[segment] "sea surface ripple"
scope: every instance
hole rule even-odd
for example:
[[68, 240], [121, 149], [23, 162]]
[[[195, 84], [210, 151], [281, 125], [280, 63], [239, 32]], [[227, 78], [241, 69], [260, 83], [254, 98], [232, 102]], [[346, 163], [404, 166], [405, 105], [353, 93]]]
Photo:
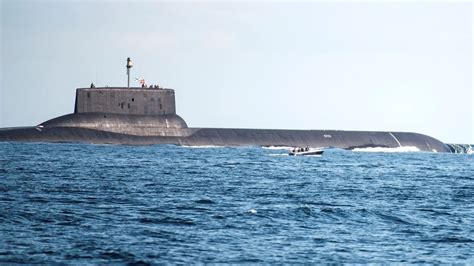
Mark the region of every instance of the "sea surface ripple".
[[285, 157], [285, 150], [265, 149], [256, 147], [234, 148], [195, 148], [163, 145], [147, 146], [23, 143], [0, 143], [0, 263], [41, 264], [60, 263], [85, 264], [116, 263], [322, 263], [340, 262], [345, 263], [474, 263], [474, 155], [413, 152], [401, 153], [369, 153], [329, 149], [320, 157]]

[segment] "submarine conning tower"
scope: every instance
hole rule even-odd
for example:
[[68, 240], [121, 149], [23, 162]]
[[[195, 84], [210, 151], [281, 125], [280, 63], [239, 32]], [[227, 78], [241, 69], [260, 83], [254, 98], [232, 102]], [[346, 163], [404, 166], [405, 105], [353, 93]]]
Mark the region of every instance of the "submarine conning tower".
[[173, 89], [151, 88], [108, 87], [94, 87], [92, 88], [78, 88], [76, 91], [76, 97], [74, 113], [108, 113], [134, 115], [171, 115], [176, 114], [175, 93]]
[[76, 95], [74, 113], [55, 118], [45, 122], [41, 125], [47, 128], [60, 127], [76, 127], [131, 135], [146, 136], [180, 136], [187, 135], [187, 124], [181, 117], [176, 114], [175, 93], [173, 89], [150, 87], [95, 87], [91, 86], [91, 88], [80, 88], [76, 89]]

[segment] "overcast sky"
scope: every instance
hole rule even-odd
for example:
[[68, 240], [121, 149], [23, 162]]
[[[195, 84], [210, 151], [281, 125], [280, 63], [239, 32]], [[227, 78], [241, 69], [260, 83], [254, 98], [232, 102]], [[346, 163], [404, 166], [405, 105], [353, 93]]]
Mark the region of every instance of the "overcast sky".
[[472, 4], [468, 2], [455, 3], [357, 2], [265, 2], [257, 3], [235, 2], [122, 2], [10, 1], [1, 1], [1, 50], [0, 127], [36, 125], [44, 121], [74, 111], [75, 88], [88, 86], [92, 81], [99, 86], [126, 86], [125, 62], [128, 56], [133, 59], [132, 77], [146, 78], [147, 82], [175, 89], [178, 113], [191, 127], [213, 127], [403, 131], [423, 133], [450, 143], [474, 143], [474, 116], [472, 78]]

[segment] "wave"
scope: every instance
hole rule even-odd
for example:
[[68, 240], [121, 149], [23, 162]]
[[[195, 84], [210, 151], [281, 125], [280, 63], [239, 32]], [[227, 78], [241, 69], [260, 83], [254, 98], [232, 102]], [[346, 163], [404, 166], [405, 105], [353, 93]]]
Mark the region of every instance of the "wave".
[[182, 145], [178, 147], [189, 148], [203, 149], [208, 148], [225, 148], [225, 146], [222, 146], [208, 145], [194, 146]]
[[466, 153], [469, 154], [474, 154], [474, 151], [473, 146], [469, 145], [468, 146], [467, 150], [466, 148]]
[[294, 148], [295, 147], [283, 146], [262, 146], [263, 149], [276, 150], [289, 150]]
[[400, 147], [393, 148], [381, 147], [374, 147], [360, 148], [356, 148], [351, 151], [358, 152], [383, 152], [387, 153], [406, 152], [420, 152], [420, 149], [416, 147], [412, 146], [404, 146]]
[[285, 154], [269, 154], [269, 156], [275, 156], [273, 157], [282, 156], [289, 156], [288, 153], [283, 153]]

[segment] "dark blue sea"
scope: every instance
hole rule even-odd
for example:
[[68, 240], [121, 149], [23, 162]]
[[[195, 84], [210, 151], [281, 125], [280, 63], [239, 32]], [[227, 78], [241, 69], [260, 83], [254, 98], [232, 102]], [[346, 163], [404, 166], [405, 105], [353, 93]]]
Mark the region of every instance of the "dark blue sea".
[[162, 145], [150, 146], [20, 143], [0, 143], [0, 263], [41, 264], [59, 263], [78, 264], [122, 263], [177, 263], [181, 264], [210, 263], [428, 263], [474, 263], [474, 155], [413, 152], [361, 152], [327, 149], [323, 156], [301, 157], [286, 156], [286, 151], [256, 147], [232, 148], [203, 147], [197, 148]]

